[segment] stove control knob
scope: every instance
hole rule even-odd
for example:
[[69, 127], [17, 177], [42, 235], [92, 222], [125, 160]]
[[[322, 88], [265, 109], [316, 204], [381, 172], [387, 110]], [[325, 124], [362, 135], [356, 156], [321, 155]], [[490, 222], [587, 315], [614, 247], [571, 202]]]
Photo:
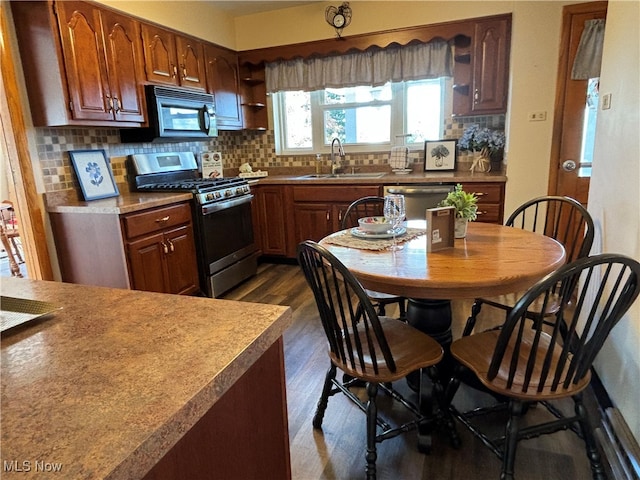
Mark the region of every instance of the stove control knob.
[[215, 198], [219, 199], [220, 197], [221, 199], [221, 193], [218, 191], [216, 191], [215, 194]]
[[225, 190], [225, 197], [229, 197], [232, 196], [233, 193], [232, 192], [230, 189], [226, 189], [228, 190]]
[[237, 189], [236, 187], [236, 193], [237, 195], [241, 195], [243, 193], [243, 189], [242, 187], [238, 187]]
[[210, 193], [206, 195], [206, 200], [208, 201], [212, 201], [214, 198], [213, 194], [211, 193]]

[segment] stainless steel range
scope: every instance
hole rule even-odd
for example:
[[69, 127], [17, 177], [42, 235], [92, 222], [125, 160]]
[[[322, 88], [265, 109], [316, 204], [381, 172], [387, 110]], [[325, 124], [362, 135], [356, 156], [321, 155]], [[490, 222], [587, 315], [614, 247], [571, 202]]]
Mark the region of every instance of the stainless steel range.
[[129, 156], [134, 179], [135, 188], [140, 191], [188, 191], [194, 194], [193, 216], [199, 267], [201, 288], [207, 296], [215, 298], [246, 279], [256, 274], [257, 268], [257, 255], [254, 241], [251, 208], [252, 195], [247, 180], [237, 177], [232, 178], [206, 179], [201, 178], [193, 152], [172, 153], [133, 154]]

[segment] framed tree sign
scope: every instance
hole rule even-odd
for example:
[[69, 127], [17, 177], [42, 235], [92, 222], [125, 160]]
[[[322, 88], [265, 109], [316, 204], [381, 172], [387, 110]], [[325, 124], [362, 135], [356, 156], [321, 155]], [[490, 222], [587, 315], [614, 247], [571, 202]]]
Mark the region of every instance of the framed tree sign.
[[425, 155], [424, 171], [450, 171], [455, 169], [455, 165], [457, 152], [457, 140], [453, 139], [445, 139], [447, 140], [425, 141], [424, 157]]

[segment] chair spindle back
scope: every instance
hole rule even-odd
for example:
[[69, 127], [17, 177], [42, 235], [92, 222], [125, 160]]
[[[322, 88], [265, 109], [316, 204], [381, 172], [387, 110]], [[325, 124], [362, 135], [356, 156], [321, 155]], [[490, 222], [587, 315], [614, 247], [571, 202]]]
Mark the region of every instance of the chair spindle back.
[[[524, 294], [509, 314], [499, 336], [487, 377], [492, 381], [498, 376], [504, 377], [507, 388], [518, 388], [523, 394], [531, 390], [552, 395], [556, 391], [581, 382], [587, 385], [589, 372], [595, 358], [611, 331], [624, 315], [640, 292], [640, 263], [628, 257], [614, 254], [603, 254], [580, 259], [559, 269], [545, 277]], [[552, 297], [554, 290], [560, 299], [558, 310], [551, 316], [540, 313], [532, 314], [529, 308], [532, 303], [538, 301], [545, 307]]]
[[[397, 369], [378, 317], [367, 295], [358, 281], [336, 257], [320, 245], [312, 241], [305, 241], [298, 246], [297, 257], [306, 279], [313, 292], [332, 357], [339, 368], [341, 364], [363, 373], [378, 374], [379, 366], [384, 364], [391, 372]], [[374, 372], [366, 372], [365, 358], [370, 358]]]

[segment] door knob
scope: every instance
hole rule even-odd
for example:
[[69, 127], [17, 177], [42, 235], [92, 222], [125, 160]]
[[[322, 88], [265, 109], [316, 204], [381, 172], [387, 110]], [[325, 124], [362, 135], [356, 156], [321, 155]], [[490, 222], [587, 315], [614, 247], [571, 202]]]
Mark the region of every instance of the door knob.
[[562, 167], [564, 171], [570, 172], [575, 170], [577, 166], [576, 162], [573, 160], [567, 160], [562, 163]]

